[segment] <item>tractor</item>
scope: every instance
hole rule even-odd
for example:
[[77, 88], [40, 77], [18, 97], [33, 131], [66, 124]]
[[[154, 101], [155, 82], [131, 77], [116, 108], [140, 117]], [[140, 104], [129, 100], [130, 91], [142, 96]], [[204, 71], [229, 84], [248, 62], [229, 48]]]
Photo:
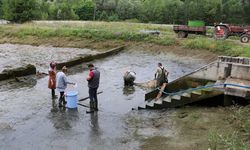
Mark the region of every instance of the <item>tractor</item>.
[[229, 37], [230, 36], [238, 36], [240, 37], [240, 41], [243, 43], [248, 43], [250, 39], [250, 26], [237, 26], [233, 25], [225, 24], [220, 23], [215, 25], [214, 36], [217, 39], [225, 39]]

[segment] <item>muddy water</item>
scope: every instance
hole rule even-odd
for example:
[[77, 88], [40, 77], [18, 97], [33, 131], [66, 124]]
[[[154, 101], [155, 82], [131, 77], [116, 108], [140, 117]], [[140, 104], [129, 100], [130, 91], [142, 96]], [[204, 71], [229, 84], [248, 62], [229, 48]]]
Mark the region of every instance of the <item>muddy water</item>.
[[[138, 87], [128, 88], [123, 87], [122, 73], [127, 69], [134, 70], [137, 74], [137, 82], [152, 80], [157, 62], [161, 62], [167, 65], [170, 75], [170, 81], [201, 66], [207, 62], [194, 58], [190, 59], [183, 57], [179, 57], [172, 54], [164, 55], [160, 55], [148, 52], [147, 54], [140, 50], [132, 49], [111, 57], [93, 62], [98, 67], [101, 72], [101, 81], [99, 90], [104, 92], [98, 96], [100, 112], [93, 114], [85, 114], [87, 108], [79, 106], [77, 110], [59, 109], [57, 106], [57, 100], [53, 101], [50, 96], [50, 92], [47, 88], [47, 82], [48, 78], [43, 78], [31, 83], [10, 81], [8, 82], [1, 82], [0, 91], [0, 100], [1, 104], [0, 111], [0, 149], [75, 149], [102, 150], [117, 149], [121, 150], [134, 149], [139, 149], [143, 138], [155, 136], [167, 136], [174, 135], [174, 125], [172, 121], [159, 122], [159, 117], [171, 115], [171, 111], [159, 110], [161, 111], [132, 111], [131, 108], [138, 106], [144, 99], [144, 95], [146, 91]], [[85, 81], [88, 71], [81, 68], [86, 68], [84, 64], [69, 69], [68, 81], [77, 82], [78, 87], [69, 86], [68, 90], [75, 90], [79, 92], [78, 98], [82, 98], [88, 96], [87, 82]], [[83, 105], [89, 102], [84, 100]]]

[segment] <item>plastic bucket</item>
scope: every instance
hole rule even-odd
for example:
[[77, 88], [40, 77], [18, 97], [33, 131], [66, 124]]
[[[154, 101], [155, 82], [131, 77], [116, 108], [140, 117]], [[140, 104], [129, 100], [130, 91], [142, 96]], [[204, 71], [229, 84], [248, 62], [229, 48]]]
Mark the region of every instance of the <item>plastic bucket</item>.
[[78, 92], [74, 91], [70, 91], [68, 92], [67, 92], [66, 96], [67, 104], [67, 108], [77, 108], [77, 100], [78, 102], [77, 98]]

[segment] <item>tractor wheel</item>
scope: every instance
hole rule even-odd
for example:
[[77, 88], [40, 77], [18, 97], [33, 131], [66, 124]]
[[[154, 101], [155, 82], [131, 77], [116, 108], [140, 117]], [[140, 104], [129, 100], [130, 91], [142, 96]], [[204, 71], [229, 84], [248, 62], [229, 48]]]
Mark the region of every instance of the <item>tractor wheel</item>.
[[178, 38], [186, 38], [188, 35], [188, 33], [183, 31], [179, 31], [178, 34]]
[[250, 39], [250, 36], [246, 34], [245, 34], [240, 37], [240, 41], [243, 43], [248, 43]]
[[228, 38], [229, 31], [227, 27], [223, 26], [217, 26], [216, 28], [215, 26], [214, 33], [214, 38], [217, 39], [224, 39]]

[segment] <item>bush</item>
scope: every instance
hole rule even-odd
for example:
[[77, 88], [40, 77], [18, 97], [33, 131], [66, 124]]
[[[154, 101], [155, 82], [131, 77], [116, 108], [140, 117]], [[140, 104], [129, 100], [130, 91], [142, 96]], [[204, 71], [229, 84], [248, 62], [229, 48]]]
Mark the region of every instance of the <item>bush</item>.
[[116, 14], [114, 14], [108, 17], [108, 21], [119, 21], [119, 16]]
[[40, 18], [41, 12], [40, 14], [39, 7], [40, 9], [39, 3], [35, 0], [4, 0], [3, 3], [3, 18], [10, 21], [21, 23], [35, 19], [36, 19]]
[[92, 20], [94, 18], [94, 14], [95, 4], [94, 5], [93, 1], [87, 1], [82, 5], [84, 6], [82, 6], [76, 10], [76, 14], [78, 15], [80, 20]]
[[126, 19], [125, 22], [137, 23], [141, 23], [139, 22], [141, 21], [135, 18], [133, 19]]
[[108, 16], [107, 12], [103, 11], [102, 12], [98, 12], [98, 20], [108, 20]]

